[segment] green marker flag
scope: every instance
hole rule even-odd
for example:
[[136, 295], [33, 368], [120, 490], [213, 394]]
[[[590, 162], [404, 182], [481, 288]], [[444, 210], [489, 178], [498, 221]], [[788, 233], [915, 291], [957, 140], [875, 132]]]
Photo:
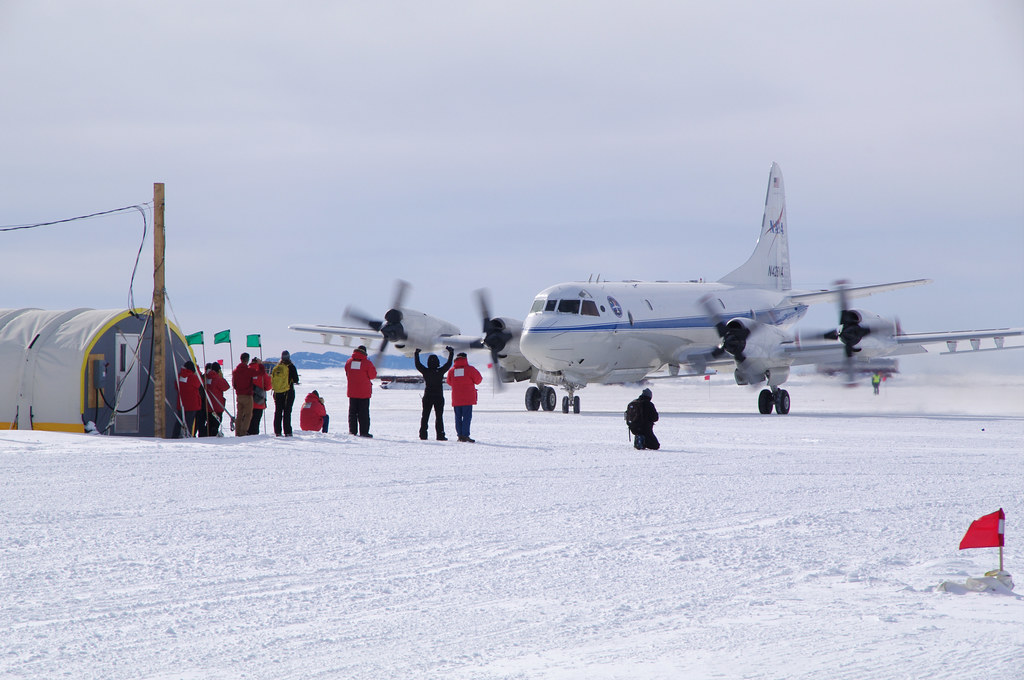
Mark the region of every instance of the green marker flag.
[[261, 348], [261, 340], [259, 334], [252, 334], [247, 336], [247, 347], [252, 347]]
[[203, 332], [201, 331], [196, 333], [186, 336], [186, 341], [188, 345], [203, 345], [204, 341]]
[[214, 344], [231, 343], [230, 330], [225, 330], [214, 334]]

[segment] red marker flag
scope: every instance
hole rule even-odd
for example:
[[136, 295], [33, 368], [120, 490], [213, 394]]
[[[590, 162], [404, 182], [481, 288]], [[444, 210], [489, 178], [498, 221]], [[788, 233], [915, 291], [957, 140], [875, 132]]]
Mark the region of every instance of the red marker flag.
[[959, 549], [994, 547], [1004, 547], [1004, 532], [1005, 514], [1001, 507], [998, 511], [982, 517], [974, 521], [970, 526], [960, 543]]

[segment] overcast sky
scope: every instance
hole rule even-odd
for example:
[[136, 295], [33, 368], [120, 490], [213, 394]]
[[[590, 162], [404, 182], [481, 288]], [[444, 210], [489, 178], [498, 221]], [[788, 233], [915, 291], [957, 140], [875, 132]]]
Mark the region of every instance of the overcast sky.
[[[167, 284], [174, 318], [184, 332], [262, 333], [266, 354], [311, 348], [289, 323], [339, 323], [346, 304], [383, 315], [398, 277], [413, 283], [406, 305], [450, 319], [469, 333], [480, 329], [472, 290], [490, 288], [494, 313], [522, 318], [536, 293], [551, 284], [598, 275], [611, 279], [717, 279], [747, 259], [758, 233], [770, 163], [779, 162], [786, 180], [794, 286], [816, 288], [842, 277], [864, 284], [927, 276], [935, 284], [863, 299], [860, 306], [900, 317], [906, 331], [1024, 326], [1024, 4], [1016, 0], [885, 2], [292, 2], [68, 2], [0, 0], [0, 226], [54, 220], [150, 201], [154, 182], [166, 182]], [[0, 235], [0, 307], [124, 308], [143, 226], [137, 213]], [[137, 305], [148, 306], [152, 296], [152, 239], [149, 235], [134, 288]], [[1024, 365], [1023, 351], [1005, 353], [1010, 364]]]

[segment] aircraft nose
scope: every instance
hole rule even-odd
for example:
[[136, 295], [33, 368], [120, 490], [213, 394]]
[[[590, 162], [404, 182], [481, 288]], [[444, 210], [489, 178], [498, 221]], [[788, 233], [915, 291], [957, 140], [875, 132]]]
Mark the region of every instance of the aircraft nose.
[[533, 364], [546, 370], [551, 370], [555, 368], [552, 364], [556, 360], [551, 351], [551, 341], [559, 334], [545, 331], [543, 327], [534, 326], [530, 328], [524, 328], [520, 338], [520, 352]]

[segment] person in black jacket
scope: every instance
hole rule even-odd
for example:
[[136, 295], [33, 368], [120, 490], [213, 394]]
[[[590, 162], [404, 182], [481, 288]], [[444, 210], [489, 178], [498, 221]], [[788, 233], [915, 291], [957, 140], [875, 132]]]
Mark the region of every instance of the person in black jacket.
[[420, 440], [426, 440], [428, 423], [431, 410], [434, 410], [436, 439], [440, 441], [447, 441], [444, 430], [443, 415], [443, 410], [445, 402], [443, 389], [445, 376], [453, 361], [454, 351], [452, 347], [446, 347], [448, 354], [447, 362], [443, 366], [439, 366], [439, 358], [432, 353], [428, 358], [426, 367], [420, 362], [420, 350], [416, 349], [414, 355], [415, 365], [418, 371], [423, 375], [425, 386], [422, 402], [423, 407], [419, 433]]
[[656, 450], [660, 448], [660, 443], [653, 432], [653, 424], [659, 420], [659, 414], [652, 401], [652, 391], [646, 387], [636, 401], [640, 408], [640, 415], [634, 424], [630, 426], [630, 430], [634, 435], [634, 448], [639, 449], [652, 449]]

